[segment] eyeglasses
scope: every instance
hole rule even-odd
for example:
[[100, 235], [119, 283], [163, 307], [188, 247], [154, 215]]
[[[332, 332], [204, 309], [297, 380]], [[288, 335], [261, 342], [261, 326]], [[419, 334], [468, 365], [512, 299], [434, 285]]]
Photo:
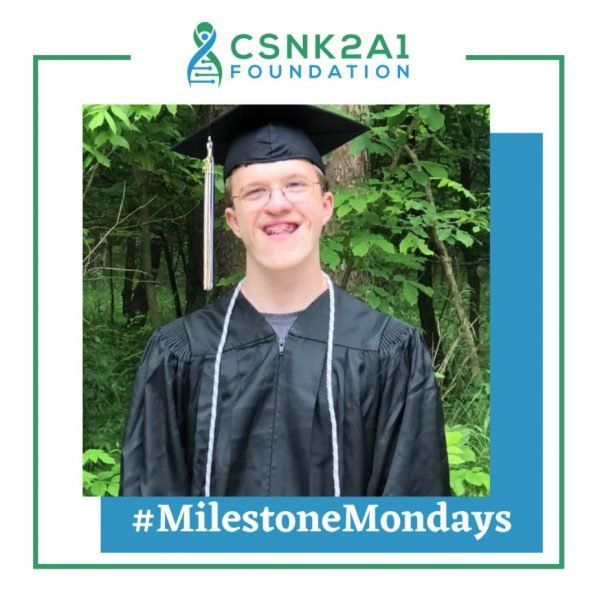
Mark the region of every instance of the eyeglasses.
[[313, 192], [315, 185], [322, 185], [318, 182], [312, 182], [302, 179], [292, 179], [282, 186], [276, 187], [268, 187], [260, 185], [249, 185], [242, 188], [239, 194], [232, 196], [232, 199], [239, 198], [241, 202], [253, 207], [260, 206], [267, 204], [271, 197], [273, 190], [279, 189], [287, 200], [293, 203], [302, 201], [308, 199]]

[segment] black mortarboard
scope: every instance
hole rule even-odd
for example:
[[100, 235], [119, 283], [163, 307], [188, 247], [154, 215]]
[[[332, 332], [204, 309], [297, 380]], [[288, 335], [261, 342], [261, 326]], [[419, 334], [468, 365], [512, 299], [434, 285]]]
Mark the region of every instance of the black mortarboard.
[[224, 166], [224, 178], [228, 177], [235, 168], [241, 165], [305, 158], [324, 171], [323, 156], [370, 129], [365, 125], [347, 117], [321, 108], [307, 105], [240, 105], [220, 116], [173, 147], [174, 151], [197, 158], [204, 158], [205, 182], [204, 237], [204, 289], [212, 289], [213, 185], [213, 162]]
[[227, 112], [176, 145], [173, 150], [190, 156], [204, 158], [206, 151], [206, 145], [209, 135], [213, 144], [213, 154], [215, 163], [223, 165], [225, 179], [238, 165], [303, 158], [324, 169], [321, 157], [368, 130], [368, 127], [343, 115], [309, 105], [241, 105]]

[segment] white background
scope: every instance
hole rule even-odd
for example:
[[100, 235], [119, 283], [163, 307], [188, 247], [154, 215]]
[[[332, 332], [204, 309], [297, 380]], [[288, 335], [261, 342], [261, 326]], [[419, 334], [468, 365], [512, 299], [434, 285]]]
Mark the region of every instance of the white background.
[[[485, 12], [481, 3], [462, 2], [444, 3], [424, 2], [417, 8], [372, 2], [355, 4], [304, 2], [294, 8], [288, 19], [282, 14], [291, 4], [256, 2], [246, 9], [200, 7], [197, 2], [175, 4], [106, 2], [84, 9], [81, 3], [59, 2], [29, 6], [3, 14], [3, 61], [2, 128], [4, 135], [2, 169], [4, 210], [2, 243], [4, 342], [2, 352], [2, 397], [5, 402], [2, 442], [3, 561], [10, 579], [24, 591], [91, 597], [132, 592], [146, 596], [161, 596], [177, 587], [187, 593], [233, 593], [299, 596], [312, 589], [358, 596], [380, 592], [433, 596], [443, 592], [495, 596], [532, 591], [550, 596], [565, 595], [592, 574], [595, 560], [595, 482], [594, 445], [598, 395], [594, 378], [595, 290], [583, 288], [597, 270], [593, 247], [597, 209], [595, 174], [597, 160], [591, 150], [597, 134], [597, 93], [591, 91], [596, 78], [593, 21], [574, 4], [505, 2]], [[406, 32], [409, 52], [423, 73], [435, 68], [437, 77], [414, 97], [406, 81], [406, 102], [499, 102], [475, 90], [491, 85], [480, 68], [475, 82], [464, 82], [460, 74], [466, 53], [563, 53], [567, 55], [566, 200], [566, 274], [567, 438], [566, 571], [265, 571], [84, 571], [32, 571], [31, 566], [31, 335], [31, 196], [31, 54], [131, 53], [145, 68], [137, 98], [113, 93], [107, 98], [106, 78], [99, 79], [98, 92], [86, 101], [182, 101], [239, 103], [232, 89], [208, 101], [194, 97], [181, 84], [180, 70], [190, 52], [187, 25], [202, 20], [227, 24], [227, 29], [241, 31], [252, 26], [260, 31], [355, 32], [385, 31]], [[537, 80], [517, 76], [516, 67], [498, 75], [506, 96], [518, 104], [535, 99], [540, 119], [556, 100], [556, 77]], [[60, 156], [72, 123], [52, 111], [44, 116], [52, 124], [56, 143], [46, 137], [39, 151]], [[386, 102], [385, 92], [367, 85], [359, 94], [353, 86], [352, 103]], [[110, 73], [115, 90], [131, 89], [131, 69], [120, 77], [111, 62], [93, 71]], [[263, 85], [244, 91], [244, 101], [299, 101], [289, 97], [265, 97]], [[325, 103], [339, 99], [315, 84], [300, 101]], [[66, 336], [55, 338], [52, 352], [76, 355]], [[159, 72], [159, 85], [167, 91], [148, 98], [144, 85]], [[56, 417], [56, 440], [80, 434]], [[50, 456], [41, 457], [45, 477], [61, 476]], [[61, 229], [60, 218], [54, 230], [58, 240], [80, 232]], [[529, 116], [513, 130], [539, 130]], [[44, 284], [66, 289], [71, 284], [56, 277]], [[63, 63], [56, 63], [52, 76], [68, 75]], [[181, 56], [181, 64], [161, 71], [173, 56]], [[73, 182], [65, 181], [65, 202], [69, 202]], [[78, 71], [78, 76], [93, 87], [93, 76]], [[65, 80], [65, 105], [71, 101], [70, 84]], [[45, 255], [49, 267], [62, 256]], [[46, 206], [42, 217], [52, 219], [52, 206]], [[45, 173], [46, 182], [60, 175], [54, 171]], [[65, 270], [77, 257], [65, 255]], [[66, 208], [58, 201], [54, 218]], [[61, 324], [60, 314], [44, 316]], [[400, 102], [395, 89], [388, 101]], [[69, 366], [80, 373], [80, 361]], [[60, 535], [60, 518], [56, 513], [56, 529]], [[509, 130], [501, 122], [493, 130]], [[41, 89], [50, 82], [40, 77]], [[66, 292], [65, 303], [73, 302]]]

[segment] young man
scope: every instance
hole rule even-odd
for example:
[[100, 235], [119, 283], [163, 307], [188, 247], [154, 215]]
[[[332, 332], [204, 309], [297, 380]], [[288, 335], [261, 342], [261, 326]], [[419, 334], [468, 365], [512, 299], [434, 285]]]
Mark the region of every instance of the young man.
[[323, 227], [332, 217], [334, 202], [323, 174], [322, 155], [365, 131], [366, 127], [347, 118], [310, 106], [239, 106], [180, 143], [175, 150], [199, 157], [210, 135], [216, 162], [224, 165], [227, 192], [233, 204], [225, 210], [226, 222], [246, 248], [246, 276], [233, 291], [211, 305], [158, 329], [151, 338], [137, 376], [123, 444], [121, 494], [127, 495], [449, 495], [448, 470], [441, 405], [428, 351], [414, 327], [376, 311], [332, 284], [319, 265], [319, 240]]

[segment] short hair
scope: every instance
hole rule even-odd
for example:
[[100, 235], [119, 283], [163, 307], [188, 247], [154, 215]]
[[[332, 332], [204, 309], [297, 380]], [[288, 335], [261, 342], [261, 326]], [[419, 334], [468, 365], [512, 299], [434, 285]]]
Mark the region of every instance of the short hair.
[[[315, 165], [311, 163], [315, 170], [317, 175], [318, 182], [320, 186], [323, 193], [329, 191], [329, 183], [326, 175], [320, 168]], [[233, 203], [232, 199], [231, 180], [233, 174], [238, 167], [235, 168], [230, 174], [225, 181], [224, 194], [224, 198], [227, 205], [232, 206]]]

